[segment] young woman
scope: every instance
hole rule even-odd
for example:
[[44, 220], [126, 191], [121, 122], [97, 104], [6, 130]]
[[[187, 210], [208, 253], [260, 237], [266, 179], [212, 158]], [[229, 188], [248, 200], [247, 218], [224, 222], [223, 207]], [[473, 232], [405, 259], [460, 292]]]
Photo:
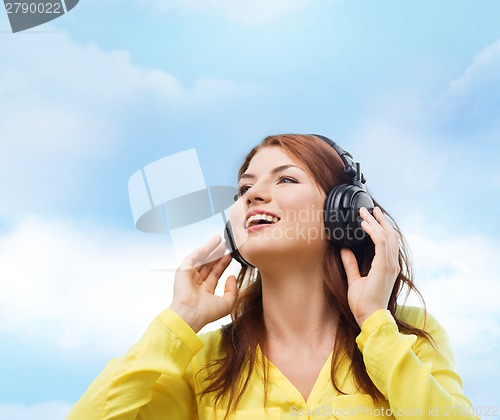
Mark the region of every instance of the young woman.
[[[239, 196], [231, 211], [231, 238], [239, 247], [233, 253], [243, 264], [237, 280], [233, 275], [226, 278], [224, 296], [213, 295], [216, 285], [231, 260], [218, 236], [186, 257], [176, 273], [172, 305], [154, 320], [142, 338], [122, 357], [112, 360], [74, 407], [67, 419], [208, 419], [361, 418], [476, 418], [462, 388], [446, 333], [436, 320], [423, 309], [398, 305], [395, 301], [403, 290], [416, 292], [404, 240], [396, 224], [374, 199], [373, 209], [359, 208], [360, 223], [351, 233], [354, 238], [333, 237], [337, 233], [324, 228], [332, 222], [325, 215], [325, 204], [332, 189], [342, 184], [355, 185], [368, 197], [359, 168], [350, 171], [343, 155], [323, 138], [310, 135], [281, 135], [268, 137], [248, 154], [239, 172]], [[228, 314], [232, 314], [232, 323], [217, 331], [196, 335], [203, 326]], [[337, 218], [346, 214], [328, 214]]]

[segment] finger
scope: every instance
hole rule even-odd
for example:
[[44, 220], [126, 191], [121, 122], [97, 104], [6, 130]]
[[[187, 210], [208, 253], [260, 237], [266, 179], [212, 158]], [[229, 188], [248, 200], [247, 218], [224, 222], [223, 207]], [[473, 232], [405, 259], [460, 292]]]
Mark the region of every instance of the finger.
[[206, 278], [204, 282], [207, 292], [214, 293], [219, 280], [222, 274], [230, 263], [232, 259], [231, 255], [226, 255], [219, 260], [214, 266]]
[[201, 279], [204, 280], [208, 275], [213, 268], [219, 261], [223, 257], [225, 250], [225, 245], [222, 241], [213, 252], [206, 258], [207, 262], [201, 266], [199, 270]]
[[373, 212], [376, 219], [390, 238], [393, 245], [397, 245], [399, 248], [399, 239], [396, 231], [389, 219], [382, 211], [379, 207], [375, 207]]
[[364, 207], [359, 209], [359, 213], [363, 220], [361, 223], [361, 227], [369, 234], [372, 240], [379, 237], [385, 232], [378, 222], [368, 210]]
[[179, 268], [182, 270], [186, 270], [195, 267], [197, 267], [205, 263], [207, 258], [214, 249], [218, 246], [222, 239], [219, 235], [216, 235], [208, 241], [205, 245], [197, 249], [190, 254], [184, 259]]
[[[375, 217], [364, 207], [361, 207], [359, 211], [360, 216], [369, 224], [374, 227], [382, 228]], [[373, 212], [375, 213], [375, 209]]]
[[363, 220], [360, 225], [365, 232], [368, 233], [371, 238], [375, 244], [376, 246], [378, 241], [379, 242], [384, 242], [384, 238], [386, 235], [384, 231], [381, 226], [380, 226], [376, 220], [375, 221], [374, 223], [366, 220]]
[[399, 273], [400, 268], [398, 259], [399, 251], [399, 237], [395, 228], [392, 224], [388, 218], [382, 211], [379, 207], [376, 207], [374, 211], [375, 216], [383, 228], [386, 232], [389, 240], [388, 243], [388, 250], [387, 255], [389, 268], [393, 271]]
[[387, 257], [390, 258], [390, 265], [399, 266], [398, 260], [399, 248], [399, 237], [395, 228], [386, 215], [382, 211], [381, 207], [377, 207], [372, 211], [375, 217], [386, 233], [388, 240], [387, 253]]
[[369, 235], [374, 243], [376, 247], [375, 251], [381, 253], [379, 252], [384, 252], [384, 258], [387, 253], [386, 247], [389, 241], [388, 239], [388, 235], [382, 227], [374, 217], [370, 214], [366, 208], [362, 207], [360, 210], [360, 214], [364, 220], [361, 222], [361, 226]]
[[[372, 224], [364, 220], [361, 225], [364, 230], [370, 235], [375, 245], [375, 256], [372, 263], [372, 267], [382, 268], [391, 271], [389, 272], [399, 273], [398, 253], [399, 249], [399, 240], [392, 225], [383, 213], [380, 208], [376, 207], [374, 211], [375, 216], [380, 219], [384, 226], [372, 217], [374, 220]], [[391, 234], [385, 230], [390, 229]]]
[[371, 238], [375, 246], [375, 254], [372, 263], [372, 268], [382, 268], [388, 265], [388, 261], [392, 258], [391, 255], [391, 250], [390, 241], [387, 240], [385, 233], [381, 233], [382, 229], [380, 226], [377, 230], [377, 227], [370, 224], [366, 221], [361, 222], [361, 226], [368, 234]]
[[232, 275], [227, 278], [225, 285], [223, 298], [228, 304], [230, 309], [232, 308], [236, 299], [238, 294], [236, 276]]
[[211, 261], [203, 265], [199, 269], [200, 282], [204, 281], [207, 277], [211, 271], [218, 262], [220, 260], [214, 260], [216, 261]]
[[206, 259], [206, 262], [214, 262], [218, 260], [222, 257], [224, 256], [226, 250], [226, 246], [224, 241], [221, 241], [217, 246], [210, 254]]
[[359, 270], [358, 265], [356, 258], [354, 254], [351, 250], [343, 247], [340, 251], [341, 257], [348, 280], [348, 284], [350, 284], [361, 277]]

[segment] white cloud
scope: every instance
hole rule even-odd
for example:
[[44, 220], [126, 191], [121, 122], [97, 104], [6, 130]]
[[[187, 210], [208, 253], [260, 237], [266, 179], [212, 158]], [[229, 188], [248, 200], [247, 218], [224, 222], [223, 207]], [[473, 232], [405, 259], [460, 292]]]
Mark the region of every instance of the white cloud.
[[[42, 342], [58, 351], [72, 351], [95, 345], [101, 349], [113, 344], [113, 338], [105, 336], [112, 330], [115, 338], [139, 327], [143, 320], [160, 309], [162, 302], [166, 307], [170, 298], [168, 290], [170, 274], [159, 274], [147, 270], [153, 263], [168, 259], [168, 255], [156, 238], [149, 236], [142, 241], [129, 233], [104, 232], [87, 224], [80, 225], [66, 221], [46, 220], [32, 216], [12, 231], [0, 237], [1, 259], [0, 334], [19, 335]], [[130, 322], [118, 323], [118, 316], [123, 316]], [[118, 315], [113, 322], [112, 315]]]
[[[168, 99], [173, 100], [184, 94], [184, 90], [174, 76], [157, 69], [148, 69], [135, 66], [128, 51], [116, 51], [106, 52], [94, 44], [79, 45], [67, 33], [55, 32], [44, 35], [40, 34], [35, 37], [11, 37], [0, 45], [0, 55], [4, 64], [2, 71], [2, 88], [14, 103], [30, 104], [29, 100], [39, 103], [65, 102], [64, 99], [77, 99], [80, 103], [101, 107], [109, 101], [121, 103], [134, 98], [141, 92], [149, 94], [156, 92], [161, 95], [166, 95]], [[25, 51], [24, 55], [18, 52]]]
[[52, 420], [64, 420], [72, 407], [72, 404], [60, 401], [54, 401], [56, 402], [51, 402], [29, 405], [4, 404], [0, 404], [0, 419], [5, 420], [39, 420], [43, 419]]
[[469, 126], [476, 132], [480, 133], [484, 131], [487, 137], [480, 140], [485, 141], [493, 145], [500, 131], [497, 117], [500, 110], [500, 100], [498, 94], [500, 83], [500, 39], [478, 52], [470, 64], [459, 77], [451, 81], [447, 87], [441, 94], [436, 106], [440, 108], [439, 113], [444, 121], [449, 122], [458, 127], [469, 136]]
[[460, 77], [450, 82], [447, 93], [450, 95], [463, 95], [478, 90], [482, 91], [485, 86], [497, 85], [500, 80], [500, 39], [477, 53], [472, 62], [464, 71]]
[[354, 146], [346, 146], [362, 164], [362, 169], [367, 178], [367, 186], [373, 194], [396, 218], [403, 228], [407, 224], [429, 233], [434, 229], [455, 230], [462, 226], [469, 232], [476, 228], [494, 233], [496, 225], [488, 223], [485, 217], [487, 213], [479, 206], [474, 213], [470, 212], [468, 197], [491, 197], [491, 192], [498, 189], [500, 175], [498, 164], [500, 125], [497, 116], [500, 109], [498, 90], [500, 83], [500, 40], [478, 54], [459, 78], [448, 83], [444, 91], [427, 94], [409, 89], [385, 92], [372, 98], [367, 105], [366, 114], [353, 131], [352, 138]]
[[143, 68], [135, 65], [130, 54], [125, 51], [105, 51], [93, 44], [79, 45], [67, 34], [55, 31], [34, 36], [16, 36], [4, 37], [0, 46], [0, 90], [2, 94], [0, 102], [0, 188], [3, 194], [0, 219], [16, 219], [22, 211], [32, 208], [39, 209], [60, 207], [74, 191], [85, 192], [94, 176], [90, 168], [119, 153], [129, 139], [126, 132], [128, 122], [159, 115], [163, 120], [181, 118], [199, 112], [228, 109], [243, 97], [258, 91], [254, 85], [239, 85], [227, 80], [201, 78], [191, 87], [186, 87], [174, 76], [160, 69]]
[[449, 335], [460, 365], [468, 375], [488, 374], [498, 370], [499, 359], [496, 355], [496, 349], [500, 340], [500, 309], [498, 305], [498, 297], [500, 293], [500, 285], [498, 281], [500, 244], [494, 240], [478, 235], [457, 236], [445, 238], [430, 238], [418, 233], [408, 234], [408, 240], [413, 253], [416, 270], [417, 282], [422, 292], [429, 311], [443, 324]]
[[[86, 222], [75, 222], [45, 219], [32, 216], [23, 221], [16, 229], [0, 236], [0, 334], [33, 340], [47, 348], [57, 352], [78, 352], [87, 356], [111, 357], [123, 352], [137, 340], [152, 319], [169, 305], [172, 299], [174, 271], [183, 256], [174, 256], [165, 236], [103, 230]], [[207, 232], [198, 232], [197, 237], [200, 242], [208, 235], [213, 237], [213, 230], [206, 228]], [[192, 248], [199, 247], [202, 243], [196, 243]]]
[[271, 22], [284, 16], [300, 12], [313, 7], [322, 2], [322, 0], [255, 0], [253, 1], [237, 0], [138, 0], [145, 4], [152, 4], [159, 10], [163, 12], [169, 12], [178, 11], [184, 13], [208, 13], [241, 23], [249, 25], [256, 25]]

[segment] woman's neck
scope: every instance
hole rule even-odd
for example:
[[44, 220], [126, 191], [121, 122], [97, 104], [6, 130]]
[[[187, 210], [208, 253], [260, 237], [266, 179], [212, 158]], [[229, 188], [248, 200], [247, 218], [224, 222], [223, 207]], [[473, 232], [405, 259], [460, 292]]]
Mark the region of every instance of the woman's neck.
[[299, 346], [306, 351], [318, 348], [333, 347], [337, 317], [328, 305], [325, 297], [324, 288], [323, 271], [321, 262], [311, 261], [310, 264], [293, 265], [293, 263], [274, 265], [280, 269], [261, 270], [264, 326], [266, 330], [267, 342], [283, 347], [295, 347]]

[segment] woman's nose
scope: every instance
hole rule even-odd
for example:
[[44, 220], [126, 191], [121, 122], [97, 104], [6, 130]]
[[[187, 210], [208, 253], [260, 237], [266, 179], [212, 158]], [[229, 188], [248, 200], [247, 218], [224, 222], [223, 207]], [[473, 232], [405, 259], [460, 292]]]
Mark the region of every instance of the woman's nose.
[[255, 184], [247, 191], [246, 196], [246, 202], [248, 206], [253, 202], [266, 202], [271, 199], [271, 195], [269, 189], [261, 184]]

